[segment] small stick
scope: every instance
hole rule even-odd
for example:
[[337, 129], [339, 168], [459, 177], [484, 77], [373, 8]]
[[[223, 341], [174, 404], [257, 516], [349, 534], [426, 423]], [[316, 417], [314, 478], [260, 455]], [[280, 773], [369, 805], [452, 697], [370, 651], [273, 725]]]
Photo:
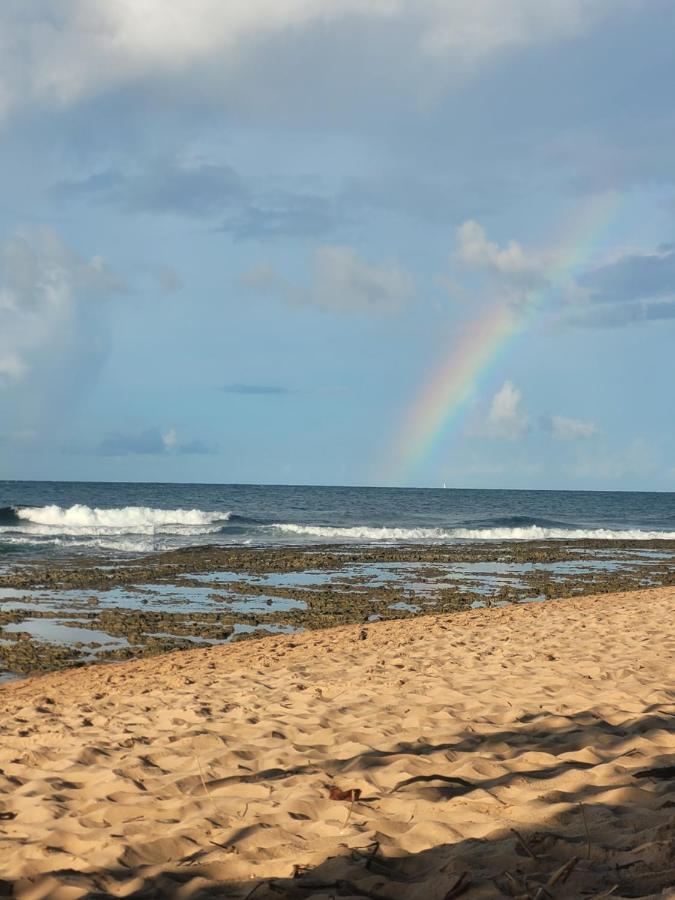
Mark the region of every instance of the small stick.
[[587, 838], [588, 843], [587, 848], [587, 859], [591, 859], [591, 838], [586, 817], [585, 810], [583, 803], [579, 802], [579, 806], [581, 810], [582, 816]]
[[351, 791], [352, 797], [351, 801], [345, 821], [342, 827], [342, 831], [346, 828], [350, 820], [356, 799], [356, 795], [354, 791]]
[[[334, 881], [315, 881], [305, 880], [301, 878], [291, 887], [303, 890], [315, 892], [336, 889], [342, 893], [348, 892], [351, 896], [367, 898], [371, 900], [391, 900], [390, 897], [359, 887], [352, 882], [342, 879], [338, 879]], [[264, 883], [274, 892], [288, 896], [288, 891], [291, 886], [283, 884], [283, 880], [272, 879]]]
[[470, 887], [471, 883], [471, 878], [468, 871], [463, 871], [453, 883], [443, 899], [446, 900], [453, 900], [458, 897]]
[[365, 867], [369, 870], [380, 848], [380, 842], [376, 840], [373, 842], [371, 851], [368, 856], [365, 863]]
[[608, 897], [612, 894], [618, 889], [618, 885], [616, 884], [609, 889], [603, 892], [594, 895], [588, 900], [602, 900], [602, 898]]
[[515, 897], [519, 896], [523, 890], [523, 885], [513, 876], [507, 871], [503, 873], [509, 885], [511, 891], [511, 895]]
[[511, 832], [515, 835], [518, 841], [530, 857], [534, 859], [538, 859], [537, 855], [531, 850], [521, 833], [514, 828], [510, 828]]
[[200, 778], [206, 795], [210, 797], [211, 793], [207, 787], [204, 777], [200, 758], [198, 755], [196, 758], [198, 763]]
[[332, 697], [327, 697], [321, 699], [329, 700], [327, 701], [332, 702], [336, 699], [341, 696], [349, 690], [349, 688], [346, 688], [341, 691], [340, 691]]
[[565, 863], [559, 869], [554, 872], [545, 885], [547, 888], [551, 888], [557, 884], [560, 881], [564, 882], [568, 878], [578, 861], [578, 857], [573, 857]]

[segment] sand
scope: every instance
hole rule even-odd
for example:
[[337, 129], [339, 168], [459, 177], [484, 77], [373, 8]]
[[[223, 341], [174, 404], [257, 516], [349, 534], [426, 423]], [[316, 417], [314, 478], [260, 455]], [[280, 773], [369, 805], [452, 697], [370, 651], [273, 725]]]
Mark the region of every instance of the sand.
[[332, 629], [179, 653], [141, 661], [62, 672], [0, 687], [0, 895], [22, 898], [134, 897], [371, 898], [442, 900], [454, 897], [591, 897], [674, 897], [675, 871], [675, 588], [660, 589]]

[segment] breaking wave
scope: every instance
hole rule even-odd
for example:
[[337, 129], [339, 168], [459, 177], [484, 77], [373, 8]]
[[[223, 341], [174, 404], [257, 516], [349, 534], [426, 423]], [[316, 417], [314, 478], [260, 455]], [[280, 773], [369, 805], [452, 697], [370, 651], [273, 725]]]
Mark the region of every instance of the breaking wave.
[[615, 530], [604, 528], [587, 529], [583, 528], [545, 527], [534, 525], [519, 527], [453, 528], [413, 528], [357, 526], [341, 527], [298, 525], [277, 523], [271, 527], [284, 534], [340, 541], [386, 541], [395, 542], [475, 540], [498, 541], [553, 540], [557, 539], [578, 540], [675, 540], [675, 531], [646, 531], [638, 529]]
[[128, 534], [151, 535], [156, 533], [190, 535], [217, 533], [230, 518], [230, 512], [207, 512], [197, 509], [159, 509], [150, 507], [132, 506], [117, 508], [96, 508], [78, 504], [68, 507], [53, 505], [38, 507], [6, 507], [0, 511], [0, 533], [39, 535], [121, 535]]
[[[285, 511], [309, 518], [311, 512], [272, 495], [273, 504], [238, 507], [236, 496], [231, 504], [238, 512], [180, 507], [188, 502], [184, 493], [180, 499], [168, 496], [170, 508], [140, 505], [108, 505], [62, 504], [0, 506], [0, 553], [21, 552], [23, 547], [32, 547], [38, 552], [85, 552], [96, 548], [118, 552], [146, 553], [191, 546], [214, 544], [222, 546], [270, 546], [337, 543], [348, 544], [411, 543], [449, 544], [455, 542], [538, 541], [557, 540], [650, 541], [675, 540], [672, 521], [659, 519], [660, 531], [648, 520], [638, 525], [578, 519], [565, 521], [543, 516], [505, 515], [490, 517], [460, 518], [441, 511], [434, 518], [410, 515], [405, 508], [393, 509], [390, 516], [382, 516], [392, 524], [364, 524], [368, 515], [338, 505], [321, 513], [323, 520], [316, 524], [307, 521], [283, 522]], [[194, 502], [209, 506], [208, 498], [205, 503], [195, 497]]]

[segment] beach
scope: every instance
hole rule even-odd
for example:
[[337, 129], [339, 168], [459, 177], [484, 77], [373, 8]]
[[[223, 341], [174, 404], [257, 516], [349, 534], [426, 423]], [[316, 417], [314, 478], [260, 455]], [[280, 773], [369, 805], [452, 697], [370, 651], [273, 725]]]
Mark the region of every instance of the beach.
[[661, 588], [349, 625], [53, 673], [0, 686], [2, 740], [0, 746], [0, 894], [20, 898], [139, 897], [335, 897], [449, 900], [453, 897], [634, 897], [675, 896], [675, 805], [674, 654], [675, 588]]
[[602, 900], [675, 900], [675, 425], [669, 393], [675, 381], [675, 75], [675, 0], [87, 0], [0, 1], [0, 120], [3, 130], [0, 247], [0, 900]]

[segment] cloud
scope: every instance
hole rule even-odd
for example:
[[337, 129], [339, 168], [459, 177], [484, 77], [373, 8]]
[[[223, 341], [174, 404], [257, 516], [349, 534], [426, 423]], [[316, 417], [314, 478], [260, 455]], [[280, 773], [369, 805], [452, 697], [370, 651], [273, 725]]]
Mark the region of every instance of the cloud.
[[656, 321], [666, 321], [675, 319], [675, 298], [671, 301], [653, 301], [643, 300], [613, 305], [604, 304], [600, 305], [594, 305], [590, 303], [579, 309], [571, 311], [565, 320], [576, 327], [605, 328], [614, 328], [640, 324]]
[[94, 375], [107, 351], [108, 341], [104, 301], [112, 295], [127, 292], [127, 287], [100, 256], [84, 259], [63, 241], [54, 230], [42, 228], [11, 235], [0, 247], [0, 404], [13, 403], [13, 413], [6, 405], [0, 406], [0, 413], [16, 417], [20, 428], [33, 428], [39, 418], [60, 416]]
[[266, 385], [239, 383], [232, 383], [221, 386], [220, 390], [225, 393], [232, 394], [250, 396], [260, 396], [264, 395], [279, 396], [285, 396], [296, 392], [292, 389], [284, 386]]
[[273, 267], [265, 263], [259, 264], [244, 274], [244, 284], [259, 292], [281, 296], [288, 304], [295, 306], [312, 306], [335, 312], [365, 312], [389, 314], [399, 311], [413, 295], [414, 283], [409, 273], [395, 262], [388, 262], [377, 265], [368, 263], [350, 246], [326, 245], [314, 250], [313, 269], [309, 285], [304, 287], [297, 286], [289, 282]]
[[[502, 0], [448, 0], [373, 0], [367, 4], [360, 0], [291, 0], [282, 4], [274, 0], [175, 0], [169, 11], [162, 0], [114, 3], [103, 0], [46, 0], [34, 5], [7, 3], [0, 6], [0, 108], [6, 114], [31, 106], [54, 109], [69, 107], [117, 90], [134, 89], [154, 94], [167, 102], [226, 104], [235, 97], [248, 104], [277, 102], [280, 78], [250, 81], [263, 59], [273, 59], [284, 45], [321, 44], [323, 59], [317, 59], [337, 83], [351, 81], [353, 68], [368, 53], [397, 48], [416, 78], [428, 80], [432, 69], [438, 79], [451, 79], [477, 67], [503, 52], [576, 37], [626, 4], [616, 0], [510, 0], [507, 15]], [[353, 55], [344, 52], [351, 42]], [[418, 89], [429, 90], [423, 80]]]
[[543, 253], [526, 250], [521, 244], [513, 240], [502, 246], [488, 239], [485, 229], [476, 220], [468, 220], [461, 224], [456, 231], [457, 245], [454, 260], [462, 267], [484, 277], [485, 283], [481, 283], [480, 290], [494, 301], [508, 304], [515, 312], [522, 312], [537, 299], [540, 293], [549, 284], [548, 274], [557, 257], [554, 252]]
[[661, 246], [650, 252], [631, 252], [622, 254], [611, 262], [589, 270], [578, 279], [586, 295], [586, 301], [583, 306], [575, 311], [573, 320], [575, 324], [591, 326], [622, 326], [636, 323], [675, 319], [675, 246], [670, 244]]
[[502, 276], [524, 286], [533, 286], [543, 281], [547, 263], [545, 258], [525, 252], [520, 244], [512, 240], [503, 249], [497, 244], [488, 240], [484, 228], [476, 221], [470, 220], [463, 223], [457, 230], [458, 246], [456, 257], [464, 265], [470, 268], [490, 272], [498, 276]]
[[593, 301], [599, 303], [619, 303], [638, 299], [664, 297], [672, 298], [675, 294], [675, 245], [670, 244], [660, 246], [655, 251], [636, 253], [637, 252], [624, 253], [610, 263], [591, 269], [580, 278], [580, 283], [591, 291]]
[[111, 169], [79, 179], [62, 181], [54, 186], [53, 193], [62, 198], [88, 198], [98, 203], [113, 206], [127, 213], [175, 214], [202, 217], [221, 215], [230, 207], [236, 207], [248, 200], [248, 190], [243, 180], [230, 166], [197, 160], [183, 160], [179, 158], [153, 159], [145, 168], [132, 172]]
[[599, 434], [600, 430], [596, 424], [590, 421], [585, 421], [558, 415], [554, 415], [545, 420], [545, 426], [555, 439], [564, 441], [568, 441], [591, 438]]
[[27, 370], [27, 366], [19, 356], [15, 353], [7, 351], [0, 355], [0, 387], [7, 385], [12, 382], [20, 381], [24, 376]]
[[163, 432], [155, 427], [149, 427], [138, 431], [126, 432], [116, 432], [105, 437], [93, 450], [95, 455], [114, 457], [131, 456], [135, 455], [158, 456], [175, 454], [192, 455], [204, 455], [216, 453], [218, 448], [214, 445], [200, 440], [193, 440], [185, 442], [179, 441], [177, 432], [175, 428], [170, 428]]
[[269, 191], [262, 190], [253, 198], [250, 203], [243, 205], [220, 224], [220, 230], [231, 234], [235, 239], [242, 240], [253, 239], [261, 240], [282, 237], [321, 237], [337, 229], [348, 218], [340, 210], [337, 203], [332, 198], [283, 190]]
[[178, 444], [178, 440], [177, 435], [175, 428], [171, 428], [161, 435], [162, 443], [165, 450], [169, 451], [176, 448]]
[[167, 157], [153, 159], [143, 167], [132, 171], [109, 169], [83, 178], [64, 180], [54, 185], [51, 192], [56, 199], [72, 201], [84, 200], [113, 208], [131, 215], [146, 214], [188, 217], [213, 221], [217, 230], [228, 233], [238, 240], [267, 239], [288, 236], [315, 236], [329, 233], [337, 227], [344, 217], [335, 199], [270, 183], [268, 179], [251, 176], [245, 178], [230, 166], [198, 158]]
[[[517, 312], [524, 312], [542, 298], [542, 291], [546, 292], [546, 307], [541, 309], [543, 316], [556, 314], [556, 324], [580, 327], [615, 327], [651, 321], [675, 319], [675, 245], [664, 245], [649, 253], [626, 253], [609, 263], [589, 269], [576, 278], [561, 271], [561, 263], [565, 261], [561, 249], [554, 248], [544, 253], [529, 251], [513, 239], [503, 246], [489, 240], [483, 227], [472, 219], [461, 225], [457, 231], [458, 245], [455, 258], [461, 265], [489, 277], [487, 293], [494, 299], [507, 303]], [[550, 280], [549, 272], [557, 272], [555, 283]]]
[[485, 422], [479, 432], [485, 436], [499, 439], [516, 440], [524, 436], [529, 431], [529, 416], [523, 408], [521, 392], [514, 386], [512, 382], [507, 380], [495, 394], [492, 399]]

